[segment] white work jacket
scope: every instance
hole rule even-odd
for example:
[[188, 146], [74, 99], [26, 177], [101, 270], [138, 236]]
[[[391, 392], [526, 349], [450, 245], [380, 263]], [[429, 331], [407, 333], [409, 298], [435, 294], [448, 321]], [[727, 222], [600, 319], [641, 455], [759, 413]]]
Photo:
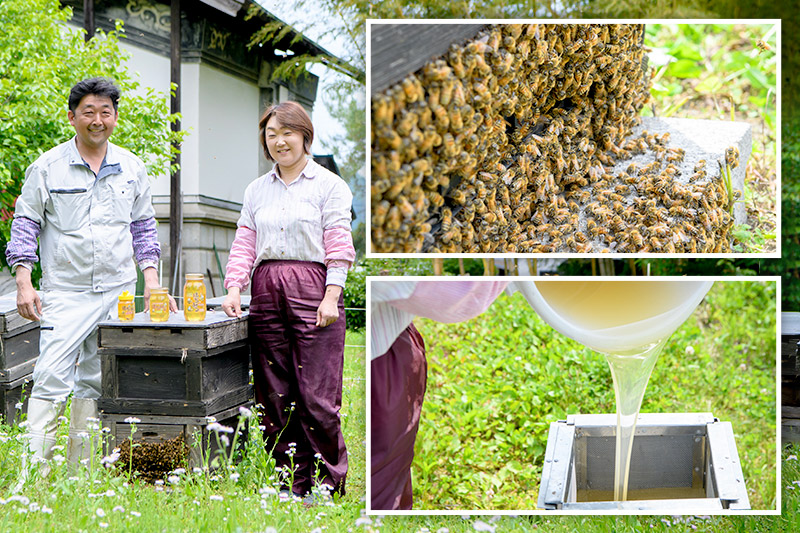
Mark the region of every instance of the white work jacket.
[[131, 222], [154, 217], [149, 181], [144, 163], [128, 151], [109, 142], [105, 160], [105, 166], [97, 177], [81, 158], [74, 137], [41, 155], [26, 171], [26, 179], [16, 205], [15, 216], [26, 217], [40, 224], [39, 251], [43, 274], [41, 284], [42, 290], [78, 290], [105, 291], [136, 280], [136, 275], [130, 226]]

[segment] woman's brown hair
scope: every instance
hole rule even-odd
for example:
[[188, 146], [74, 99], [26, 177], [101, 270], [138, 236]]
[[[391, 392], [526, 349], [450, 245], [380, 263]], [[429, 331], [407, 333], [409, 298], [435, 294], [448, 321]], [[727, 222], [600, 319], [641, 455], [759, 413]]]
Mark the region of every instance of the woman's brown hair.
[[304, 150], [306, 154], [311, 155], [311, 147], [314, 135], [313, 125], [308, 114], [302, 106], [296, 102], [292, 101], [287, 101], [273, 105], [266, 109], [259, 122], [259, 131], [260, 141], [266, 158], [270, 161], [275, 160], [270, 156], [266, 141], [265, 134], [266, 126], [269, 120], [274, 116], [280, 125], [294, 131], [302, 133], [304, 141]]

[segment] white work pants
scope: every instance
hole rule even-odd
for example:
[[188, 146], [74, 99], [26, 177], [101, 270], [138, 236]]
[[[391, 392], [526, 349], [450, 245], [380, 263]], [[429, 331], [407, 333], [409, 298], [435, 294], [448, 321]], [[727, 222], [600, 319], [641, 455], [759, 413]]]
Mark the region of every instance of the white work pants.
[[33, 375], [34, 385], [30, 397], [54, 401], [64, 401], [72, 391], [75, 398], [97, 399], [101, 392], [101, 363], [97, 351], [97, 326], [99, 322], [117, 318], [117, 308], [118, 296], [125, 290], [133, 293], [135, 286], [129, 284], [104, 292], [50, 290], [42, 293], [43, 310], [41, 323], [40, 354], [35, 366]]

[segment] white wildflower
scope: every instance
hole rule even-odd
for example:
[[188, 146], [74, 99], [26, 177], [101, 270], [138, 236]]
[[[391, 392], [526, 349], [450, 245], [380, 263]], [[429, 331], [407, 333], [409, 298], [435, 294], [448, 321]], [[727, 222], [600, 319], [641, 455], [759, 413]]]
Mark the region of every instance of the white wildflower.
[[477, 531], [485, 532], [494, 533], [496, 527], [480, 520], [478, 520], [473, 523], [473, 528]]
[[128, 417], [124, 419], [124, 422], [128, 424], [137, 424], [141, 422], [141, 419], [140, 419], [136, 417]]
[[104, 517], [106, 513], [105, 512], [102, 508], [98, 508], [96, 511], [96, 515], [101, 518]]

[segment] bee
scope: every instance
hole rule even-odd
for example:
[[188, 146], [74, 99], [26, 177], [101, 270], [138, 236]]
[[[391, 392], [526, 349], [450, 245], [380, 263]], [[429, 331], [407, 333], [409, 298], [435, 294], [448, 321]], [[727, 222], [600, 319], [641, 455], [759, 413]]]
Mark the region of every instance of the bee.
[[449, 114], [450, 124], [451, 130], [457, 133], [463, 130], [464, 126], [461, 111], [455, 106], [451, 106]]
[[447, 131], [450, 125], [450, 117], [445, 107], [439, 105], [433, 109], [433, 114], [435, 118], [438, 131], [443, 132]]
[[641, 248], [644, 244], [644, 240], [640, 232], [636, 229], [632, 229], [629, 234], [630, 240], [637, 248]]
[[666, 157], [668, 163], [678, 163], [684, 160], [685, 154], [685, 150], [681, 148], [668, 148], [667, 151], [667, 159]]
[[459, 189], [455, 189], [450, 191], [448, 195], [454, 202], [460, 205], [464, 205], [466, 202], [466, 195], [463, 190]]
[[424, 90], [421, 84], [414, 74], [412, 74], [403, 79], [401, 83], [403, 91], [405, 94], [407, 102], [412, 103], [424, 99]]
[[763, 40], [759, 38], [756, 42], [756, 45], [759, 50], [759, 54], [762, 52], [769, 51], [772, 49], [770, 45]]
[[725, 160], [727, 165], [732, 169], [737, 167], [739, 163], [739, 152], [737, 148], [732, 146], [725, 150]]
[[653, 236], [648, 240], [651, 249], [656, 252], [661, 250], [663, 248], [663, 244], [661, 240], [654, 236]]
[[444, 207], [441, 211], [440, 215], [441, 225], [441, 229], [444, 233], [450, 230], [452, 225], [452, 212], [450, 208]]
[[372, 214], [372, 225], [378, 227], [383, 226], [391, 205], [387, 200], [382, 200], [378, 205], [373, 207]]
[[443, 142], [444, 152], [446, 157], [454, 157], [457, 152], [457, 147], [455, 141], [455, 139], [452, 134], [448, 132], [444, 134], [442, 138]]
[[389, 97], [385, 95], [378, 95], [373, 100], [373, 115], [372, 113], [373, 123], [378, 127], [390, 127], [394, 119], [394, 101]]
[[618, 215], [614, 215], [610, 222], [609, 226], [612, 231], [617, 232], [621, 231], [626, 227], [625, 223], [622, 218]]
[[402, 214], [398, 206], [394, 205], [390, 207], [388, 212], [383, 226], [387, 230], [391, 232], [395, 232], [399, 231], [401, 226], [402, 220]]
[[445, 61], [440, 59], [434, 62], [426, 64], [423, 70], [423, 74], [426, 79], [432, 81], [441, 81], [451, 76], [452, 70]]
[[443, 106], [447, 106], [451, 103], [453, 94], [455, 90], [456, 84], [456, 79], [452, 78], [448, 78], [442, 83], [441, 88], [439, 92], [439, 104]]
[[441, 207], [444, 203], [444, 198], [437, 192], [429, 190], [424, 191], [430, 205], [436, 208]]

